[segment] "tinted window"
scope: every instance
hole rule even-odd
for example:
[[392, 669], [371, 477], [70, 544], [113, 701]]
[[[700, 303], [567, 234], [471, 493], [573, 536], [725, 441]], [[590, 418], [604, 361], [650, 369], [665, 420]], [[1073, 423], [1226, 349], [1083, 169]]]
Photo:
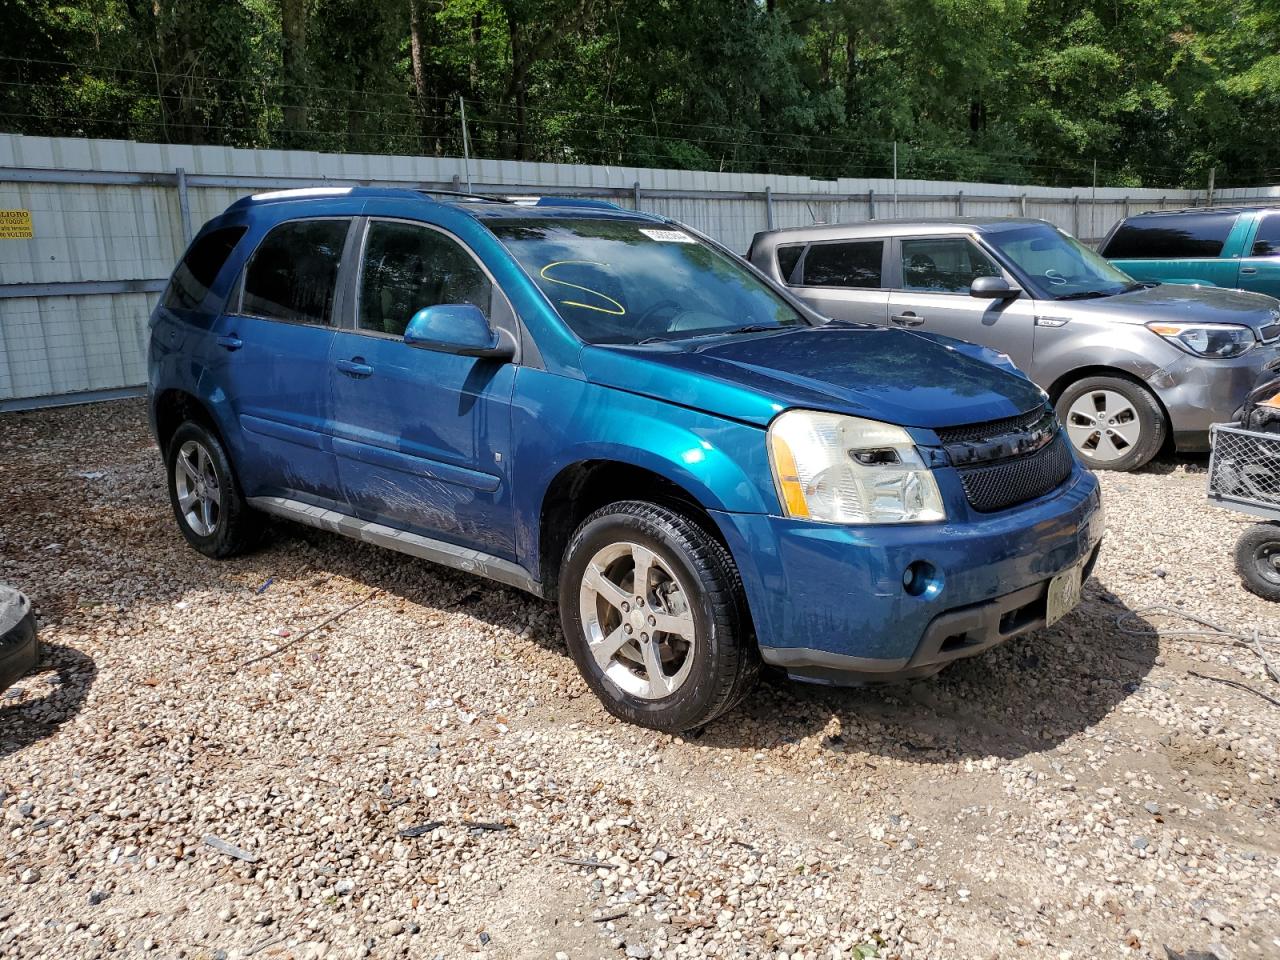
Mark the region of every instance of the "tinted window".
[[1203, 213], [1133, 218], [1123, 223], [1112, 236], [1102, 252], [1105, 257], [1113, 259], [1154, 259], [1211, 258], [1219, 256], [1236, 218], [1236, 214]]
[[804, 249], [803, 245], [791, 245], [777, 248], [776, 253], [780, 277], [786, 282], [790, 282], [796, 266]]
[[162, 301], [166, 307], [182, 309], [194, 309], [201, 303], [237, 243], [246, 231], [246, 227], [229, 227], [210, 231], [198, 237], [191, 246], [175, 270]]
[[818, 286], [876, 288], [881, 287], [881, 272], [884, 241], [869, 241], [814, 244], [810, 248], [804, 263], [804, 286]]
[[492, 292], [490, 281], [476, 262], [456, 241], [441, 232], [413, 224], [375, 221], [370, 226], [362, 260], [358, 323], [362, 329], [401, 336], [413, 314], [426, 307], [442, 304], [472, 303], [488, 314]]
[[1253, 256], [1271, 256], [1280, 255], [1280, 213], [1274, 213], [1268, 215], [1261, 220], [1255, 238], [1251, 254]]
[[274, 228], [257, 249], [246, 271], [241, 311], [250, 315], [293, 322], [332, 325], [335, 284], [349, 223], [345, 218], [287, 222]]
[[593, 343], [632, 343], [734, 333], [744, 327], [776, 327], [808, 325], [801, 314], [741, 262], [680, 229], [650, 221], [614, 218], [516, 217], [486, 220], [486, 225], [502, 241], [566, 323], [580, 338]]
[[903, 289], [942, 292], [967, 292], [975, 278], [987, 276], [1000, 276], [1000, 272], [987, 256], [965, 237], [906, 240], [901, 241]]

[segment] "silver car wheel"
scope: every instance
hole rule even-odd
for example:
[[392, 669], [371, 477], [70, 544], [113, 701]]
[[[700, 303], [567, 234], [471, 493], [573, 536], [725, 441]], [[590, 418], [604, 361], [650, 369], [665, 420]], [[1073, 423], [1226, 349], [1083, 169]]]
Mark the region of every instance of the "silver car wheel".
[[1120, 393], [1112, 390], [1100, 389], [1084, 393], [1073, 402], [1068, 411], [1065, 425], [1069, 439], [1077, 450], [1094, 460], [1104, 462], [1116, 460], [1128, 454], [1138, 444], [1142, 431], [1141, 421], [1133, 404]]
[[687, 591], [670, 568], [653, 550], [632, 542], [616, 542], [597, 551], [585, 568], [580, 588], [580, 613], [589, 651], [604, 675], [625, 692], [642, 699], [658, 700], [678, 691], [691, 674], [698, 638]]
[[221, 489], [212, 458], [205, 446], [194, 440], [188, 440], [179, 448], [174, 467], [177, 499], [184, 521], [195, 534], [202, 537], [212, 536], [217, 527], [221, 512]]

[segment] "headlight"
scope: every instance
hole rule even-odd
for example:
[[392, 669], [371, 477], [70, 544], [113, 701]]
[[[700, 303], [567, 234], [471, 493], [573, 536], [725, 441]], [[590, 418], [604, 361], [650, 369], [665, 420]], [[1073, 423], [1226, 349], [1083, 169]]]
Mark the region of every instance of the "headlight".
[[1243, 354], [1253, 347], [1256, 341], [1254, 331], [1248, 326], [1229, 324], [1162, 323], [1147, 323], [1147, 327], [1170, 342], [1192, 354], [1214, 358], [1232, 358]]
[[768, 450], [779, 497], [786, 516], [833, 523], [869, 523], [936, 522], [947, 518], [934, 475], [925, 465], [908, 434], [901, 427], [861, 418], [794, 409], [775, 418], [768, 431]]

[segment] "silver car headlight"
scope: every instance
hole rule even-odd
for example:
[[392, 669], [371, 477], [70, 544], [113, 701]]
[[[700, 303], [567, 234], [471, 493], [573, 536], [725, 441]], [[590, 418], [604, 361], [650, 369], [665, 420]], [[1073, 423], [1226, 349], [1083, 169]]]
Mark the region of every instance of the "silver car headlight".
[[806, 410], [789, 410], [775, 418], [767, 433], [769, 456], [780, 502], [786, 516], [831, 523], [862, 524], [940, 522], [947, 517], [933, 473], [928, 469], [907, 432], [898, 426], [856, 417]]
[[1175, 323], [1153, 322], [1147, 324], [1148, 328], [1181, 349], [1198, 356], [1226, 359], [1242, 355], [1254, 346], [1257, 339], [1253, 330], [1249, 326], [1230, 324]]

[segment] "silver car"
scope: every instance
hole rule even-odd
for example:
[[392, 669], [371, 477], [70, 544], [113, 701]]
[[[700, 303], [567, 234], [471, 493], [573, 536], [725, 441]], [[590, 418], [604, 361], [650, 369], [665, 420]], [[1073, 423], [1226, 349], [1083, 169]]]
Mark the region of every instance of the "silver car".
[[937, 221], [879, 221], [775, 230], [757, 234], [747, 255], [757, 267], [825, 315], [840, 320], [899, 326], [974, 342], [1003, 352], [1049, 394], [1074, 446], [1086, 464], [1096, 469], [1133, 470], [1147, 463], [1170, 438], [1179, 452], [1206, 452], [1210, 423], [1230, 420], [1263, 369], [1277, 361], [1280, 332], [1280, 301], [1264, 295], [1217, 288], [1137, 282], [1067, 234], [1041, 220], [992, 218]]

